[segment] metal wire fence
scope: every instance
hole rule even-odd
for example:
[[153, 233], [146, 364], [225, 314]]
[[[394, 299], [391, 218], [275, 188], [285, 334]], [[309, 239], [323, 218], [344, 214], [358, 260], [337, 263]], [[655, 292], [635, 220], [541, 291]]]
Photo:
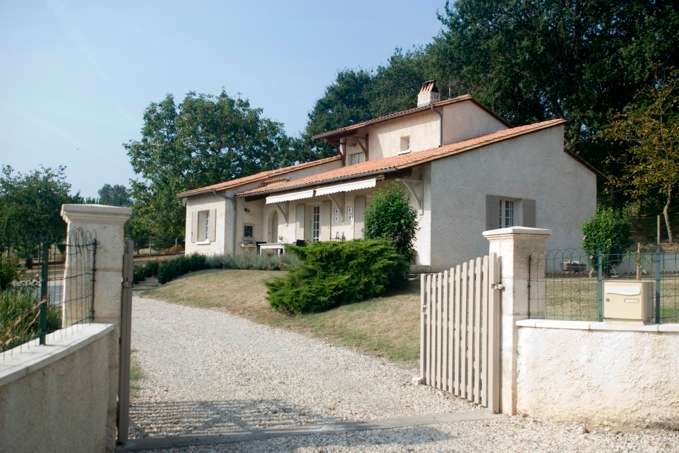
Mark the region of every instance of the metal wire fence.
[[32, 243], [1, 244], [0, 249], [0, 352], [24, 345], [32, 340], [38, 339], [39, 344], [46, 344], [46, 335], [63, 327], [91, 321], [94, 316], [93, 309], [94, 287], [96, 268], [96, 239], [81, 231], [72, 232], [70, 242], [37, 241]]
[[679, 322], [679, 252], [651, 251], [639, 251], [622, 254], [601, 254], [590, 256], [581, 251], [573, 250], [553, 250], [541, 255], [533, 255], [529, 257], [528, 291], [529, 295], [529, 317], [537, 319], [600, 321], [604, 319], [604, 288], [606, 282], [646, 282], [652, 289], [652, 305], [648, 320], [657, 323]]

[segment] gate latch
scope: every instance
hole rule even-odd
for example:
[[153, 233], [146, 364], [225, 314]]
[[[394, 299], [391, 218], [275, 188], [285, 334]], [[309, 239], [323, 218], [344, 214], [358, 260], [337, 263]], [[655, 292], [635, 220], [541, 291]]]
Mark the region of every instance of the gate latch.
[[505, 288], [503, 284], [501, 283], [493, 283], [491, 286], [492, 289], [500, 291], [504, 291]]

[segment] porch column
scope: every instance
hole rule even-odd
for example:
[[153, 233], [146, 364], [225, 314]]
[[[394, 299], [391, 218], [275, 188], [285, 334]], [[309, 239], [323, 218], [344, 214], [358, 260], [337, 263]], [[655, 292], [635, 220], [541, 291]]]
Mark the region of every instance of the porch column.
[[[79, 261], [87, 259], [82, 252], [73, 250], [76, 244], [83, 241], [83, 237], [96, 239], [96, 255], [94, 259], [94, 287], [89, 290], [93, 292], [93, 303], [94, 322], [110, 323], [116, 325], [120, 324], [121, 291], [124, 244], [124, 226], [131, 214], [131, 208], [97, 205], [63, 204], [60, 216], [67, 222], [66, 257], [63, 291], [64, 301], [72, 294], [82, 292], [83, 288], [71, 288], [71, 285], [83, 285], [82, 278], [69, 278], [83, 272], [86, 266], [93, 265]], [[63, 303], [63, 328], [78, 321], [84, 307]]]
[[[489, 240], [489, 253], [500, 256], [503, 288], [502, 299], [501, 346], [501, 409], [504, 414], [512, 415], [516, 413], [516, 392], [517, 374], [516, 370], [517, 348], [517, 332], [516, 321], [528, 318], [529, 314], [529, 256], [540, 261], [544, 258], [546, 241], [551, 236], [551, 230], [539, 228], [519, 227], [511, 227], [485, 231], [482, 235]], [[539, 266], [538, 272], [542, 272], [543, 276], [535, 275], [536, 270], [534, 265], [531, 279], [537, 281], [544, 281], [544, 266]], [[544, 287], [541, 296], [535, 292], [532, 293], [534, 300], [544, 300]]]

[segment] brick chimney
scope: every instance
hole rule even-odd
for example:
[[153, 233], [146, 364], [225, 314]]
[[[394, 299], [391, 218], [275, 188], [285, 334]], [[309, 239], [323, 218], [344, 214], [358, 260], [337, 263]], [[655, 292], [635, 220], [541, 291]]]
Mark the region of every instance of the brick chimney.
[[417, 107], [420, 107], [429, 105], [439, 101], [440, 99], [440, 94], [435, 80], [430, 80], [423, 83], [417, 97]]

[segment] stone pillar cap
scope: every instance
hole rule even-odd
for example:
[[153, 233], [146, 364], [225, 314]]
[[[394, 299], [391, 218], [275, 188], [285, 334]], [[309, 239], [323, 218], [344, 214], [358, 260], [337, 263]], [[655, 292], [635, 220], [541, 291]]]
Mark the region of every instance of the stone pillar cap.
[[67, 222], [76, 220], [97, 223], [125, 223], [130, 217], [132, 212], [131, 208], [114, 206], [91, 204], [62, 204], [61, 217]]
[[517, 226], [512, 226], [514, 227], [501, 228], [489, 230], [482, 232], [483, 236], [487, 238], [493, 238], [501, 236], [516, 235], [528, 235], [551, 236], [552, 232], [551, 229], [529, 227]]

